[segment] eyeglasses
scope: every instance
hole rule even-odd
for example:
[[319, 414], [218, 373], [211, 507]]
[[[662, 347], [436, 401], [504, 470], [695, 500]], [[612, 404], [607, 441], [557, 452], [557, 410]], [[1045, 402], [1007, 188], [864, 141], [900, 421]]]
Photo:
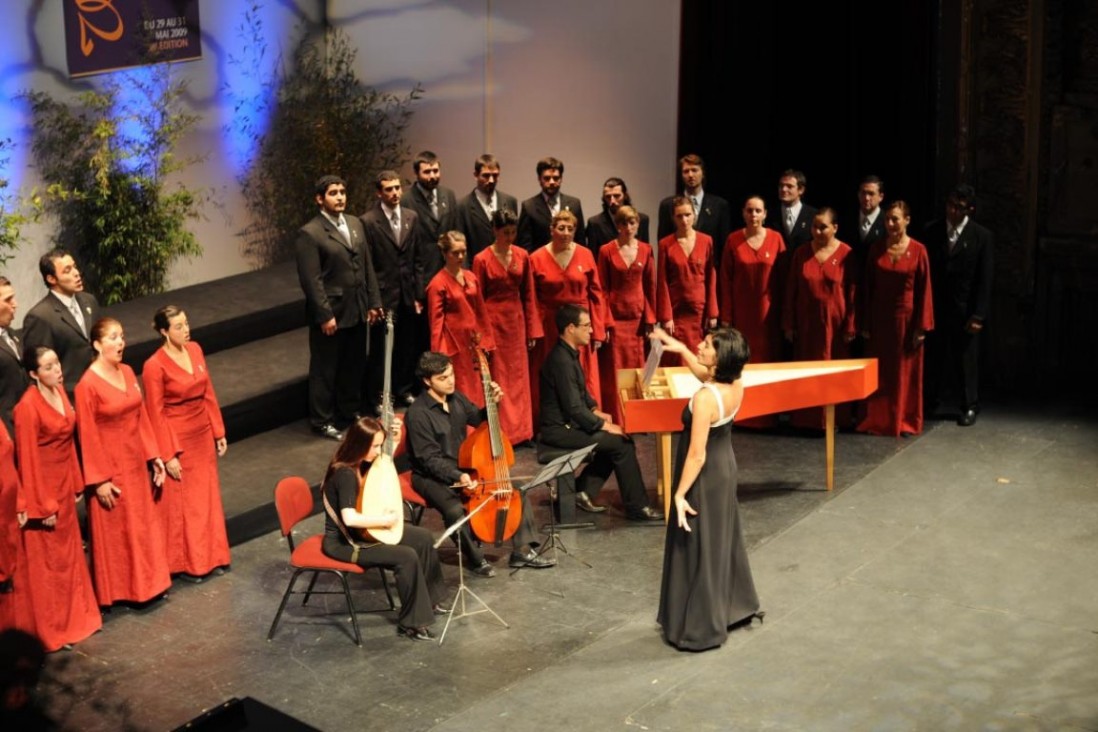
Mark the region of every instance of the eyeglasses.
[[578, 328], [589, 328], [593, 327], [592, 322], [588, 321], [584, 323], [577, 323], [576, 326]]

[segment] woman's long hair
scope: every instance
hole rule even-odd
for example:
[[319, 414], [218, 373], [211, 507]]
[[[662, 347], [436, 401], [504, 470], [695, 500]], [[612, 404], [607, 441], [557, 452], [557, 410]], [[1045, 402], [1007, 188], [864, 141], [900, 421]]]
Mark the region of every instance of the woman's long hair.
[[365, 474], [368, 466], [365, 459], [373, 444], [376, 434], [383, 431], [383, 427], [377, 419], [370, 417], [361, 417], [353, 423], [348, 428], [340, 444], [337, 448], [330, 462], [325, 475], [324, 484], [328, 481], [337, 469], [344, 468], [349, 468], [355, 471], [360, 478]]

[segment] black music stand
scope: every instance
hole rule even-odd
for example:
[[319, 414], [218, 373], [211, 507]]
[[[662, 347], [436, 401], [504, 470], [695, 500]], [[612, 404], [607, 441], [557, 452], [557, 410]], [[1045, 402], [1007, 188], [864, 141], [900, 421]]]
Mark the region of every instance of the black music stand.
[[[460, 537], [458, 537], [457, 544], [458, 549], [459, 587], [447, 616], [447, 620], [439, 640], [439, 645], [443, 643], [447, 631], [452, 620], [488, 612], [506, 628], [511, 627], [475, 593], [467, 587], [464, 581], [463, 554]], [[434, 544], [436, 549], [448, 538], [453, 535], [484, 507], [488, 505], [490, 501], [484, 501], [460, 520], [451, 525], [446, 530]], [[465, 594], [481, 605], [480, 609], [470, 611], [466, 609]], [[455, 614], [460, 604], [460, 612]]]
[[[524, 485], [517, 488], [524, 496], [531, 489], [558, 479], [562, 475], [575, 472], [595, 450], [596, 445], [592, 444], [556, 458], [543, 466], [536, 476]], [[588, 568], [593, 568], [591, 564], [571, 553], [560, 538], [559, 530], [568, 529], [589, 528], [594, 526], [594, 522], [573, 523], [556, 525], [554, 507], [550, 500], [550, 522], [548, 526], [547, 539], [537, 550], [535, 557], [540, 557], [551, 548], [553, 549], [553, 558], [557, 559], [558, 550], [571, 557]], [[511, 570], [512, 576], [520, 570], [528, 567], [525, 563]]]

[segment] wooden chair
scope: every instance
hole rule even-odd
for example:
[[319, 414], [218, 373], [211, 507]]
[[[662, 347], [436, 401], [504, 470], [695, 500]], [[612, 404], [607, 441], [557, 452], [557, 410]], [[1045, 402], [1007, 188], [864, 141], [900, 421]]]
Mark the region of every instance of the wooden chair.
[[[356, 644], [362, 646], [356, 613], [347, 579], [347, 575], [364, 575], [367, 569], [355, 564], [332, 559], [322, 552], [322, 535], [313, 535], [294, 546], [293, 527], [313, 513], [314, 499], [310, 485], [301, 477], [292, 476], [281, 479], [275, 488], [275, 503], [282, 535], [286, 538], [291, 553], [290, 565], [294, 570], [268, 634], [268, 642], [272, 639], [291, 594], [304, 594], [302, 605], [306, 605], [312, 594], [344, 594], [350, 615]], [[342, 591], [315, 591], [314, 586], [321, 573], [330, 573], [338, 577], [342, 585]], [[376, 612], [395, 609], [395, 604], [383, 568], [376, 567], [388, 600], [388, 607], [369, 612]], [[295, 591], [294, 587], [300, 575], [307, 572], [313, 573], [305, 591]]]

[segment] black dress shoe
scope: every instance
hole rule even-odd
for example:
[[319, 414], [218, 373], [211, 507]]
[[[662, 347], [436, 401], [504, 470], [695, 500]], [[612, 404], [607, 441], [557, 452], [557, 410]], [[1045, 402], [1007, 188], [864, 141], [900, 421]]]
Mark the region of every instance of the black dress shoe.
[[548, 568], [555, 566], [557, 563], [555, 559], [539, 556], [533, 549], [525, 553], [512, 553], [510, 557], [509, 564], [510, 568], [531, 568], [535, 569]]
[[342, 440], [343, 436], [342, 433], [332, 424], [328, 423], [313, 428], [314, 433], [320, 436], [337, 441]]
[[575, 502], [577, 507], [589, 513], [601, 513], [606, 511], [607, 507], [594, 504], [586, 492], [582, 491], [578, 491], [575, 495]]
[[643, 522], [660, 522], [664, 521], [664, 513], [658, 509], [648, 506], [639, 509], [627, 511], [626, 518], [632, 521]]
[[976, 408], [969, 408], [964, 410], [961, 416], [957, 421], [958, 426], [970, 426], [976, 423], [978, 411]]
[[471, 566], [471, 571], [478, 576], [487, 577], [495, 577], [495, 571], [492, 565], [487, 560], [483, 560], [478, 564], [472, 567]]
[[433, 641], [435, 637], [428, 628], [424, 627], [418, 628], [398, 626], [397, 630], [398, 634], [416, 641]]

